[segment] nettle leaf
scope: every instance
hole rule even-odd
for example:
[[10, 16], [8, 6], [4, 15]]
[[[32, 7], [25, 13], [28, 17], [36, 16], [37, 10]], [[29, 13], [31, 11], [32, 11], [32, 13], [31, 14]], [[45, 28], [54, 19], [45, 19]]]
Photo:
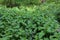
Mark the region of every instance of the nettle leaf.
[[49, 38], [44, 38], [44, 40], [49, 40]]
[[59, 40], [57, 38], [53, 38], [50, 40]]
[[42, 31], [39, 33], [39, 38], [42, 38], [43, 37], [45, 33]]

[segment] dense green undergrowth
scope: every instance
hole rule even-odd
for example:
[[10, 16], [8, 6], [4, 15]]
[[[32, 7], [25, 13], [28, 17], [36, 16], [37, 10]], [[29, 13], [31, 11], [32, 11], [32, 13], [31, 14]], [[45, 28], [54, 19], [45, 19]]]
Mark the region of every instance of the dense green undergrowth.
[[[0, 40], [60, 40], [60, 32], [57, 31], [58, 28], [59, 28], [59, 24], [58, 21], [56, 20], [56, 15], [54, 13], [57, 13], [57, 10], [59, 10], [59, 7], [57, 8], [57, 6], [55, 6], [55, 4], [53, 5], [51, 4], [47, 6], [46, 4], [44, 7], [42, 4], [41, 6], [25, 7], [21, 6], [19, 10], [17, 7], [14, 7], [14, 8], [6, 8], [6, 7], [0, 7]], [[54, 11], [53, 10], [54, 9]], [[55, 6], [55, 7], [54, 6]], [[56, 9], [55, 8], [56, 8]]]
[[[60, 2], [59, 4], [60, 1], [57, 2], [56, 0], [55, 1], [53, 0], [49, 1], [49, 0], [43, 3], [42, 4], [40, 0], [32, 0], [34, 1], [30, 0], [29, 1], [27, 0], [23, 1], [23, 0], [18, 1], [20, 0], [11, 1], [14, 5], [11, 9], [11, 7], [7, 7], [7, 5], [9, 2], [5, 0], [4, 3], [3, 0], [1, 1], [0, 2], [1, 3], [3, 2], [3, 4], [1, 4], [0, 5], [0, 40], [60, 40], [60, 28], [59, 30], [60, 24]], [[15, 3], [16, 1], [19, 5], [19, 7], [17, 6], [15, 6], [14, 2]], [[13, 5], [8, 4], [11, 6]], [[30, 5], [31, 4], [33, 5]]]

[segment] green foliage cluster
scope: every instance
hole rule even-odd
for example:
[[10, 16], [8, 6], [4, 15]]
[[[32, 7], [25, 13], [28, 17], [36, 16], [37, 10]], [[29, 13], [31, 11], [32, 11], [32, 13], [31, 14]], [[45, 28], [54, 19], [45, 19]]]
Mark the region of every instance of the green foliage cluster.
[[60, 0], [0, 0], [0, 3], [4, 3], [2, 4], [6, 3], [7, 4], [8, 2], [8, 5], [11, 1], [11, 3], [15, 3], [15, 1], [18, 5], [18, 3], [21, 4], [39, 4], [43, 2], [41, 1], [45, 2], [49, 2], [47, 3], [54, 2], [59, 3], [60, 1]]
[[[40, 8], [36, 8], [34, 11], [30, 11], [25, 8], [20, 9], [16, 8], [11, 8], [13, 9], [9, 8], [6, 8], [0, 7], [0, 40], [60, 40], [60, 34], [58, 31], [57, 33], [57, 28], [59, 28], [59, 25], [55, 18], [55, 16], [52, 12], [51, 14], [51, 10], [47, 12], [48, 11], [41, 10]], [[49, 12], [49, 13], [48, 14], [48, 12]]]
[[[60, 28], [59, 30], [60, 24], [60, 0], [56, 1], [58, 0], [44, 0], [44, 3], [42, 3], [42, 0], [0, 0], [0, 40], [60, 40]], [[26, 5], [28, 6], [25, 6]], [[8, 7], [10, 8], [7, 8]], [[12, 7], [14, 8], [11, 8]]]
[[23, 5], [40, 5], [46, 3], [57, 3], [55, 4], [60, 3], [60, 0], [0, 0], [0, 4], [6, 5], [8, 7], [14, 7], [18, 6], [16, 7]]

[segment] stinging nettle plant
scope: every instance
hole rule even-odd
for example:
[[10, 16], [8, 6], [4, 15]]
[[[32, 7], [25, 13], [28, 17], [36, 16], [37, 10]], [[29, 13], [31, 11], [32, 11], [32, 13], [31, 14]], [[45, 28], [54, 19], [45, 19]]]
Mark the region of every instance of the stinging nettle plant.
[[[51, 13], [50, 12], [52, 11], [49, 11], [49, 13], [45, 11], [41, 10], [38, 8], [34, 11], [33, 12], [31, 11], [26, 10], [25, 8], [21, 9], [18, 11], [14, 8], [15, 9], [10, 9], [4, 8], [6, 9], [2, 8], [0, 10], [0, 39], [3, 40], [1, 39], [8, 40], [60, 40], [60, 33], [55, 30], [59, 27], [59, 25], [57, 21], [56, 23], [55, 16]], [[59, 35], [59, 36], [58, 37], [58, 35]]]

